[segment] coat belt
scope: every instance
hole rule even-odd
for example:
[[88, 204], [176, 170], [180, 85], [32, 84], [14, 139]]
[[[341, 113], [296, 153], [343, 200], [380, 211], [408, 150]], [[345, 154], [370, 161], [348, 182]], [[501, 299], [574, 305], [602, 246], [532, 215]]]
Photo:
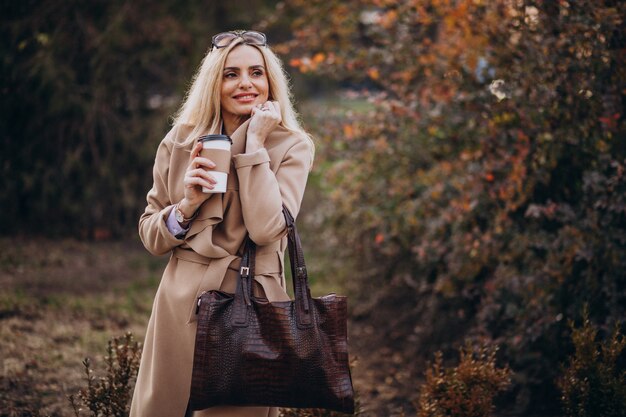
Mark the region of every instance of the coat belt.
[[[200, 254], [191, 249], [186, 249], [178, 247], [173, 249], [173, 255], [179, 259], [192, 262], [208, 265], [213, 262], [220, 261], [227, 259], [232, 259], [228, 265], [227, 268], [235, 271], [239, 270], [241, 259], [240, 255], [233, 255], [222, 258], [210, 258]], [[282, 267], [280, 259], [277, 252], [268, 252], [264, 253], [256, 253], [255, 269], [256, 275], [259, 275], [267, 273], [282, 273]]]
[[[236, 255], [231, 255], [221, 258], [210, 258], [197, 253], [193, 250], [178, 247], [173, 250], [172, 254], [179, 259], [202, 264], [207, 265], [207, 268], [202, 277], [201, 282], [196, 295], [196, 298], [206, 291], [219, 288], [228, 270], [238, 271], [241, 261], [241, 257]], [[257, 254], [255, 265], [255, 276], [266, 274], [282, 274], [282, 266], [278, 252], [265, 253]], [[195, 300], [190, 309], [188, 323], [196, 321], [195, 306]]]
[[[217, 259], [226, 259], [224, 258], [210, 258], [200, 254], [191, 249], [185, 249], [180, 247], [176, 247], [173, 251], [173, 255], [179, 259], [192, 262], [208, 265], [213, 261]], [[228, 267], [229, 269], [238, 270], [241, 262], [241, 257], [237, 255], [233, 255], [226, 258], [235, 257]]]

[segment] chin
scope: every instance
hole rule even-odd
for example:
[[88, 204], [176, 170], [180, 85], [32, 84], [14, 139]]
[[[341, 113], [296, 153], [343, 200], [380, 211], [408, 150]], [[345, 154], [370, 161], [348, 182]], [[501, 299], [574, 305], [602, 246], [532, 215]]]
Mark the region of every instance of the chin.
[[255, 106], [251, 105], [244, 108], [237, 109], [236, 113], [235, 114], [240, 117], [250, 117], [251, 115], [252, 108]]

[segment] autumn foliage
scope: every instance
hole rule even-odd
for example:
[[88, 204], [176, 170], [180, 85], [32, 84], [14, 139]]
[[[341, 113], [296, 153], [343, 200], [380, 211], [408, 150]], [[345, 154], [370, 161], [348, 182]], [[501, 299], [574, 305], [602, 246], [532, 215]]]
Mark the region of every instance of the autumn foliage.
[[468, 344], [459, 351], [460, 358], [457, 367], [444, 367], [442, 352], [436, 352], [435, 361], [426, 372], [426, 380], [421, 389], [418, 407], [418, 417], [489, 417], [494, 409], [494, 399], [496, 395], [510, 385], [510, 370], [506, 368], [499, 368], [496, 364], [496, 348], [484, 346], [476, 348]]
[[[566, 320], [579, 314], [585, 302], [590, 305], [590, 319], [602, 327], [609, 326], [626, 313], [626, 130], [624, 120], [626, 73], [626, 3], [614, 1], [434, 0], [361, 0], [353, 2], [289, 0], [278, 9], [291, 20], [295, 40], [280, 47], [291, 54], [291, 65], [300, 71], [337, 79], [366, 105], [334, 111], [320, 108], [318, 117], [311, 124], [320, 141], [316, 169], [331, 204], [317, 206], [337, 232], [336, 250], [355, 262], [357, 272], [349, 279], [363, 296], [354, 311], [374, 322], [387, 307], [382, 336], [416, 358], [441, 348], [449, 350], [465, 337], [486, 337], [501, 345], [503, 356], [516, 372], [514, 408], [519, 412], [556, 412], [558, 366], [572, 348]], [[372, 314], [358, 308], [366, 304]]]
[[[318, 184], [325, 194], [312, 209], [328, 222], [318, 230], [343, 271], [331, 276], [347, 276], [346, 286], [359, 296], [352, 298], [352, 317], [374, 327], [376, 336], [402, 357], [411, 375], [423, 375], [425, 361], [440, 349], [446, 360], [466, 338], [487, 340], [500, 345], [500, 356], [515, 373], [508, 401], [515, 414], [562, 414], [559, 404], [562, 364], [571, 363], [569, 399], [584, 391], [584, 374], [600, 368], [585, 356], [583, 337], [566, 324], [589, 305], [589, 320], [603, 337], [626, 315], [626, 2], [615, 0], [290, 0], [280, 2], [261, 26], [292, 71], [315, 76], [318, 83], [333, 79], [348, 104], [334, 109], [324, 104], [304, 114], [319, 143], [309, 189]], [[269, 1], [248, 2], [106, 1], [46, 1], [6, 2], [2, 6], [2, 108], [0, 152], [0, 232], [4, 234], [65, 234], [98, 239], [132, 233], [145, 201], [155, 149], [213, 33], [239, 26], [251, 27]], [[622, 349], [613, 374], [621, 377], [625, 363]], [[292, 40], [278, 45], [280, 37]]]
[[623, 416], [626, 409], [626, 371], [619, 364], [620, 358], [623, 354], [626, 347], [626, 340], [618, 327], [614, 328], [610, 336], [604, 341], [598, 341], [598, 329], [593, 326], [585, 312], [582, 325], [577, 327], [571, 322], [573, 340], [575, 351], [569, 359], [563, 376], [558, 380], [566, 417], [581, 417], [592, 416], [615, 417]]
[[83, 411], [94, 417], [124, 417], [129, 415], [131, 397], [139, 366], [141, 354], [141, 344], [134, 340], [132, 333], [128, 332], [124, 336], [114, 337], [108, 341], [107, 354], [104, 358], [105, 365], [104, 375], [96, 378], [90, 358], [86, 358], [83, 362], [85, 374], [86, 388], [82, 389], [75, 395], [71, 395], [69, 399], [76, 417], [84, 415]]

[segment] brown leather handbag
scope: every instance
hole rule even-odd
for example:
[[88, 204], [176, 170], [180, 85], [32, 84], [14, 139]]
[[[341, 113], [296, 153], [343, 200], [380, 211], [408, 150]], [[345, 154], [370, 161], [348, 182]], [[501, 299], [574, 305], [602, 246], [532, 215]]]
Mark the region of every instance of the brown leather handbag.
[[318, 298], [311, 298], [301, 242], [293, 218], [284, 206], [283, 211], [287, 222], [290, 263], [296, 300], [273, 302], [252, 295], [252, 281], [254, 276], [255, 244], [248, 238], [242, 259], [235, 295], [216, 290], [206, 292], [198, 299], [197, 328], [190, 399], [190, 410], [199, 410], [220, 405], [245, 406], [268, 406], [298, 408], [324, 408], [352, 414], [354, 410], [354, 394], [348, 360], [347, 329], [347, 297], [331, 294]]

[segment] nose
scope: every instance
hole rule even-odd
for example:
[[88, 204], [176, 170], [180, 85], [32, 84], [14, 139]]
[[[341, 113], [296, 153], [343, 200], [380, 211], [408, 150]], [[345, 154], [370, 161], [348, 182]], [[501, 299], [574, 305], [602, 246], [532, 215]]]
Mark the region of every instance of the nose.
[[241, 75], [239, 87], [243, 89], [248, 89], [252, 87], [252, 84], [249, 75], [244, 73], [242, 76]]

